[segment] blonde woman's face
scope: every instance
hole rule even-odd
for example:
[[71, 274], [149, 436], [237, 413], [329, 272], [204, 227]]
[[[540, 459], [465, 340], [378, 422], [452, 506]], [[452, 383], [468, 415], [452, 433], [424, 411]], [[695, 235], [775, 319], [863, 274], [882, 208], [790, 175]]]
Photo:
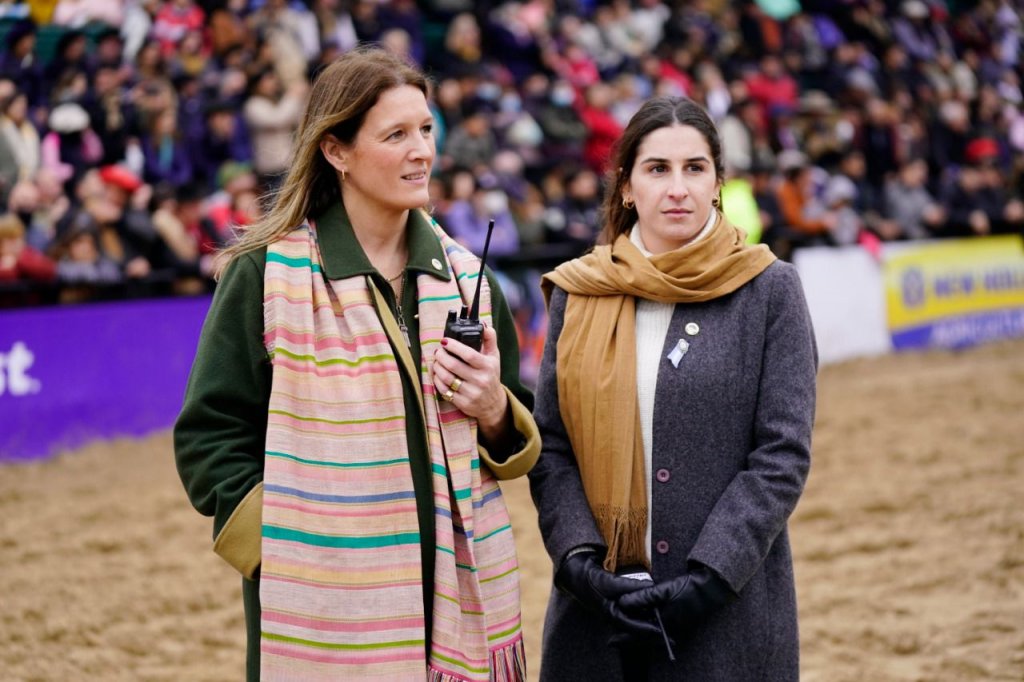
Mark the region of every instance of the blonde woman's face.
[[350, 208], [356, 203], [363, 204], [365, 208], [387, 212], [403, 211], [427, 205], [430, 201], [429, 188], [430, 173], [435, 155], [434, 120], [423, 93], [415, 86], [403, 85], [384, 92], [369, 111], [351, 147], [345, 148], [343, 166], [346, 175], [342, 183], [344, 201]]
[[641, 141], [630, 177], [623, 189], [623, 197], [635, 202], [640, 233], [646, 248], [653, 253], [661, 253], [679, 248], [693, 240], [705, 225], [720, 184], [709, 145], [697, 128], [677, 124], [654, 130]]

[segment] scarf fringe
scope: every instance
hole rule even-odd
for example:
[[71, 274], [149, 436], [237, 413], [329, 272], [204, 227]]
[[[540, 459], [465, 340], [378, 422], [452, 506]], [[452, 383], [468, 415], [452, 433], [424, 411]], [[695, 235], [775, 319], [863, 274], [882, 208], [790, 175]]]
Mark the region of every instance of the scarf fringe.
[[[491, 651], [489, 657], [490, 671], [489, 682], [525, 682], [527, 678], [526, 673], [526, 660], [523, 639], [521, 637], [510, 645]], [[469, 678], [428, 667], [427, 682], [466, 682]]]
[[642, 565], [649, 570], [650, 565], [645, 544], [646, 527], [648, 514], [646, 507], [635, 509], [614, 508], [602, 505], [592, 509], [599, 528], [609, 530], [605, 540], [608, 545], [608, 550], [603, 565], [606, 570], [614, 572], [618, 566]]

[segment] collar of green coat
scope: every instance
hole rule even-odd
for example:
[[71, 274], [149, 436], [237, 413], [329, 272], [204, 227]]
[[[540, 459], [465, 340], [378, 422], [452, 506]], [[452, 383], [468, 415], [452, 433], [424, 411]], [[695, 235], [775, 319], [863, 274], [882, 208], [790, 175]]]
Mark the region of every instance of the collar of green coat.
[[[358, 275], [379, 274], [370, 262], [356, 237], [343, 204], [339, 201], [326, 210], [316, 221], [318, 238], [324, 275], [329, 279], [342, 279]], [[428, 215], [419, 209], [410, 210], [407, 224], [409, 257], [407, 269], [426, 273], [446, 281], [450, 279], [443, 248], [430, 224]]]

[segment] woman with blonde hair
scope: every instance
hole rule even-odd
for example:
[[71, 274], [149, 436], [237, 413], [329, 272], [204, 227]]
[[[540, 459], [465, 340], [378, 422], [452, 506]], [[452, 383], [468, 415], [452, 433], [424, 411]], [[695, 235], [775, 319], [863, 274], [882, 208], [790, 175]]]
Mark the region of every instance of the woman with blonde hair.
[[[491, 273], [482, 271], [481, 261], [446, 236], [423, 208], [435, 153], [427, 82], [421, 73], [379, 49], [361, 49], [345, 55], [320, 72], [295, 140], [291, 166], [272, 208], [225, 251], [221, 277], [202, 335], [174, 438], [179, 472], [195, 508], [214, 517], [214, 549], [242, 574], [249, 644], [248, 679], [342, 679], [521, 680], [525, 676], [516, 559], [508, 515], [496, 479], [524, 475], [538, 456], [540, 439], [529, 412], [533, 396], [520, 384], [516, 335], [509, 309]], [[480, 351], [443, 335], [448, 309], [469, 303], [479, 276], [485, 276], [479, 310], [486, 324]]]

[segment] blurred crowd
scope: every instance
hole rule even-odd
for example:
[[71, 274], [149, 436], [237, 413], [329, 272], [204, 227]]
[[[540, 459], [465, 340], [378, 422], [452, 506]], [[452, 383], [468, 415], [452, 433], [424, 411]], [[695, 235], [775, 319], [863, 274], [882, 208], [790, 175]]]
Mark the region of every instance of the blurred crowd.
[[1024, 120], [1021, 83], [1022, 3], [1005, 0], [769, 0], [730, 2], [723, 0], [532, 0], [518, 3], [444, 0], [0, 0], [0, 295], [21, 303], [207, 291], [214, 253], [261, 212], [280, 181], [311, 80], [322, 66], [361, 43], [378, 43], [427, 69], [435, 84], [438, 155], [432, 187], [434, 213], [445, 228], [479, 254], [488, 218], [497, 222], [490, 250], [527, 328], [537, 316], [535, 273], [579, 253], [594, 241], [609, 148], [644, 99], [659, 94], [688, 95], [706, 106], [721, 129], [729, 179], [723, 191], [724, 211], [785, 259], [801, 246], [862, 244], [872, 249], [883, 241], [1018, 232], [1024, 224]]

